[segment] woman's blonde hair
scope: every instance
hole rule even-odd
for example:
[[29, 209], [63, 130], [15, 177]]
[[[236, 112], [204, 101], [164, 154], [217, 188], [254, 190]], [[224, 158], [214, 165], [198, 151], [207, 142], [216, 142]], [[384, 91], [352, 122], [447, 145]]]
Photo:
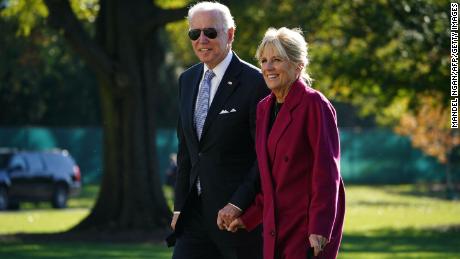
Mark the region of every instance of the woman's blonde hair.
[[278, 29], [274, 28], [269, 28], [266, 32], [264, 37], [258, 47], [256, 53], [256, 58], [260, 63], [263, 53], [267, 47], [272, 47], [278, 52], [280, 56], [297, 65], [302, 65], [301, 75], [306, 81], [310, 86], [313, 80], [307, 72], [307, 67], [309, 63], [308, 54], [308, 45], [304, 38], [301, 28], [295, 28], [291, 29], [284, 27]]

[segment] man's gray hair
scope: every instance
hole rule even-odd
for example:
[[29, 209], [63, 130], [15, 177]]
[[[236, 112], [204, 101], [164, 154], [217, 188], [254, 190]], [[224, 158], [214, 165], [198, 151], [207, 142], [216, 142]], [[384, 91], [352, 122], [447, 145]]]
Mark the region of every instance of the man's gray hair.
[[191, 19], [196, 12], [203, 11], [217, 11], [221, 16], [221, 17], [223, 24], [224, 29], [236, 28], [234, 20], [232, 16], [228, 7], [222, 4], [215, 2], [210, 2], [204, 1], [206, 2], [200, 2], [190, 7], [187, 18], [190, 26]]

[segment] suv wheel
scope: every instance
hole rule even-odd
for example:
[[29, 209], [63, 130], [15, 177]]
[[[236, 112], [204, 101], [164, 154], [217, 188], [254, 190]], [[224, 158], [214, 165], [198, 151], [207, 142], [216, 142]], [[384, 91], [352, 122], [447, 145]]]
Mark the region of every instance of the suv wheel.
[[68, 192], [66, 186], [63, 184], [57, 184], [53, 193], [52, 200], [52, 204], [53, 208], [64, 208], [67, 206]]
[[8, 198], [7, 191], [6, 187], [2, 186], [0, 186], [0, 211], [6, 210], [8, 207]]

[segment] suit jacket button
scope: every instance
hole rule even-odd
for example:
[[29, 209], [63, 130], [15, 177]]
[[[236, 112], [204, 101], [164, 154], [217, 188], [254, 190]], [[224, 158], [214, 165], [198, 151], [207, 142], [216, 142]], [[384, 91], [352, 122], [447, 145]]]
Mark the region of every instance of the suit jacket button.
[[199, 151], [198, 156], [201, 157], [202, 155], [201, 151], [200, 153]]
[[273, 238], [275, 235], [275, 231], [273, 229], [271, 232], [270, 230], [270, 234]]

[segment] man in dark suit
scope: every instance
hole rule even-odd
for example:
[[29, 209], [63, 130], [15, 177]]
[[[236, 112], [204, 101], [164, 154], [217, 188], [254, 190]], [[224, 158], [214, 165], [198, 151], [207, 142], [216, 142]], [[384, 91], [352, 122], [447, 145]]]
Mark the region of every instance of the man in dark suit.
[[236, 259], [247, 258], [253, 259], [262, 258], [261, 236], [260, 229], [250, 232], [243, 231], [233, 234], [223, 230], [250, 205], [259, 189], [257, 165], [254, 145], [255, 115], [257, 103], [268, 94], [268, 89], [258, 69], [238, 58], [231, 48], [235, 31], [234, 21], [227, 7], [218, 3], [202, 2], [191, 7], [188, 14], [189, 30], [188, 34], [195, 53], [201, 62], [182, 73], [179, 79], [179, 99], [180, 103], [178, 129], [179, 148], [177, 159], [178, 167], [175, 191], [174, 214], [171, 224], [177, 238], [173, 255], [173, 259], [207, 259], [232, 258]]

